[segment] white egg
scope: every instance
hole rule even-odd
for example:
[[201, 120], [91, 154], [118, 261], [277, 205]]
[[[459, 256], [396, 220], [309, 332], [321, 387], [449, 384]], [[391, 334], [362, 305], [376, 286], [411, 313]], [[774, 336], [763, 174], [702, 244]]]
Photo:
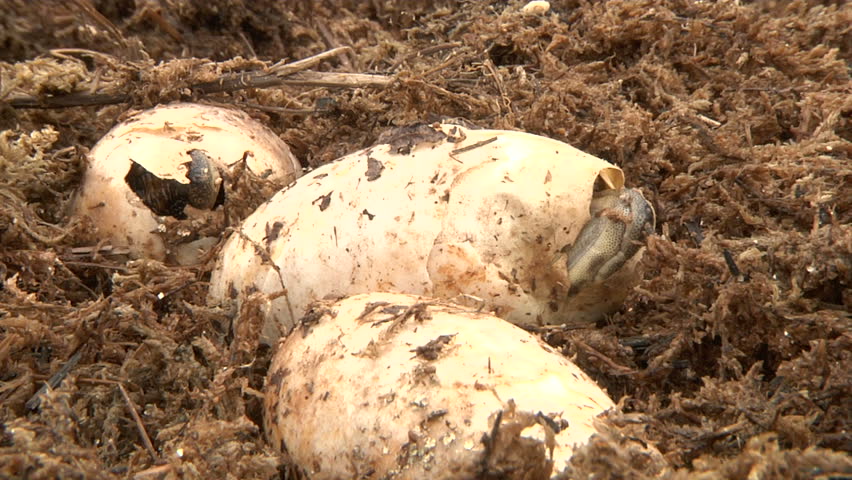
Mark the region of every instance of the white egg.
[[402, 294], [372, 293], [316, 304], [298, 327], [278, 344], [265, 385], [265, 431], [273, 447], [284, 452], [313, 479], [360, 478], [369, 473], [370, 478], [483, 478], [509, 466], [540, 474], [523, 478], [547, 478], [564, 470], [576, 445], [584, 445], [596, 431], [595, 417], [615, 406], [607, 394], [572, 362], [533, 335], [499, 318], [435, 299]]
[[270, 343], [288, 330], [314, 300], [377, 291], [391, 291], [445, 298], [478, 298], [484, 308], [516, 324], [547, 324], [596, 319], [618, 307], [638, 277], [634, 269], [647, 233], [653, 230], [653, 211], [638, 191], [625, 188], [621, 169], [562, 142], [522, 132], [472, 129], [445, 124], [404, 128], [380, 140], [379, 144], [315, 169], [259, 207], [227, 241], [211, 280], [212, 302], [242, 301], [256, 291], [270, 296], [263, 340]]
[[221, 195], [221, 183], [233, 166], [241, 163], [245, 153], [248, 170], [280, 185], [290, 183], [301, 174], [300, 164], [292, 155], [287, 145], [270, 130], [241, 111], [200, 104], [177, 103], [161, 106], [134, 114], [110, 130], [92, 149], [88, 156], [88, 165], [80, 188], [73, 203], [73, 216], [87, 217], [97, 229], [98, 240], [117, 248], [129, 250], [131, 256], [163, 260], [168, 257], [191, 263], [198, 255], [193, 251], [209, 246], [210, 242], [191, 235], [192, 225], [187, 225], [187, 237], [196, 243], [183, 247], [163, 242], [164, 219], [168, 217], [180, 218], [204, 215], [225, 200]]

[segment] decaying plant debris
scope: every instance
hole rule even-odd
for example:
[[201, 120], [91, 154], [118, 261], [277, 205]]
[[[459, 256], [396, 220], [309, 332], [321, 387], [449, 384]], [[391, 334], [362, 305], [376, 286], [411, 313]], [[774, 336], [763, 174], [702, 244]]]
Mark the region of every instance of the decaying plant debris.
[[[658, 227], [644, 258], [645, 278], [619, 313], [595, 327], [544, 329], [538, 334], [570, 356], [621, 401], [622, 411], [606, 420], [607, 433], [574, 456], [574, 475], [585, 478], [592, 472], [634, 478], [836, 478], [852, 475], [852, 317], [852, 161], [852, 4], [833, 1], [553, 1], [546, 15], [522, 15], [523, 2], [392, 2], [89, 1], [35, 2], [3, 0], [0, 21], [0, 274], [0, 476], [116, 478], [208, 477], [261, 478], [298, 476], [263, 440], [260, 391], [269, 355], [248, 327], [232, 332], [228, 315], [205, 305], [210, 265], [178, 268], [143, 260], [131, 261], [91, 236], [90, 226], [69, 221], [66, 207], [83, 171], [83, 153], [127, 111], [182, 99], [242, 107], [282, 136], [305, 166], [316, 166], [373, 143], [386, 128], [451, 116], [487, 128], [520, 129], [556, 138], [617, 164], [656, 206]], [[343, 45], [350, 47], [310, 68], [315, 72], [381, 75], [391, 81], [330, 88], [302, 82], [210, 93], [196, 87], [227, 76], [306, 58]], [[627, 447], [625, 435], [654, 444], [672, 464], [665, 472]], [[23, 106], [81, 97], [91, 104], [44, 109]], [[63, 381], [36, 397], [43, 384], [76, 358]]]

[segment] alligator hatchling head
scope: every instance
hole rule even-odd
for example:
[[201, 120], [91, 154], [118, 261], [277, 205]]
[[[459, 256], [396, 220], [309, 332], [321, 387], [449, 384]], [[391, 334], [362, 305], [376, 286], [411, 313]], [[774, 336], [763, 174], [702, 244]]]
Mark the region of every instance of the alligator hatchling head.
[[171, 216], [177, 219], [186, 219], [185, 207], [189, 205], [201, 210], [211, 210], [224, 203], [225, 191], [220, 168], [204, 150], [195, 149], [187, 151], [192, 160], [179, 165], [186, 170], [185, 178], [181, 179], [160, 177], [132, 159], [130, 168], [125, 178], [128, 186], [151, 211], [160, 216]]
[[590, 209], [592, 217], [583, 227], [578, 236], [568, 250], [568, 272], [570, 284], [570, 293], [575, 293], [589, 285], [603, 282], [622, 267], [629, 259], [633, 258], [641, 247], [645, 245], [647, 237], [655, 230], [655, 211], [638, 190], [626, 188], [620, 190], [606, 189], [594, 193]]

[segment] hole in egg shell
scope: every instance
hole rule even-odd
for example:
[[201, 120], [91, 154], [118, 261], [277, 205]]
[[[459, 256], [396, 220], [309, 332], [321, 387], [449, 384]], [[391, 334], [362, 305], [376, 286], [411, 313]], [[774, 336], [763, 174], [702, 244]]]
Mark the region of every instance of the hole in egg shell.
[[188, 217], [184, 210], [187, 205], [203, 210], [212, 210], [225, 203], [225, 188], [220, 169], [203, 150], [194, 149], [186, 152], [192, 160], [181, 164], [186, 170], [187, 183], [174, 179], [159, 177], [132, 159], [130, 168], [124, 179], [129, 187], [152, 212], [159, 216], [169, 216], [182, 221]]
[[[126, 247], [130, 257], [184, 264], [200, 261], [208, 237], [219, 239], [225, 229], [239, 222], [281, 188], [301, 176], [301, 165], [284, 142], [265, 126], [238, 110], [201, 104], [174, 103], [135, 113], [116, 125], [96, 143], [86, 157], [87, 163], [83, 179], [72, 203], [72, 216], [86, 218], [92, 227], [81, 241], [92, 244], [107, 243], [114, 247]], [[191, 253], [185, 256], [179, 252], [184, 250]]]

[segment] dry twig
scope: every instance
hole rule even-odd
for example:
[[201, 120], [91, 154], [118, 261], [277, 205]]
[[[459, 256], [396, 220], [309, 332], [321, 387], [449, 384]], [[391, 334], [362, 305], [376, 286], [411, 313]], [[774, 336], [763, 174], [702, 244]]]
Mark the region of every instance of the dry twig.
[[[215, 81], [192, 84], [187, 87], [196, 95], [205, 95], [254, 88], [267, 88], [285, 85], [313, 86], [341, 88], [385, 87], [393, 81], [393, 77], [376, 74], [326, 72], [318, 72], [306, 70], [326, 59], [351, 51], [351, 47], [338, 47], [292, 63], [279, 62], [263, 70], [225, 74]], [[15, 108], [38, 108], [45, 109], [116, 104], [129, 102], [133, 96], [128, 92], [133, 89], [126, 85], [126, 93], [98, 93], [78, 92], [47, 97], [19, 96], [10, 99], [8, 104]]]
[[158, 461], [159, 459], [142, 421], [131, 398], [121, 382], [116, 382], [119, 389], [127, 405], [136, 424], [137, 429], [145, 447], [154, 462]]
[[49, 390], [56, 389], [80, 360], [84, 349], [81, 347], [67, 360], [57, 372], [53, 374], [47, 382], [43, 384], [41, 388], [26, 402], [25, 407], [28, 411], [34, 411], [38, 409], [41, 403], [41, 396]]

